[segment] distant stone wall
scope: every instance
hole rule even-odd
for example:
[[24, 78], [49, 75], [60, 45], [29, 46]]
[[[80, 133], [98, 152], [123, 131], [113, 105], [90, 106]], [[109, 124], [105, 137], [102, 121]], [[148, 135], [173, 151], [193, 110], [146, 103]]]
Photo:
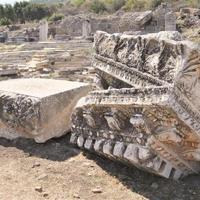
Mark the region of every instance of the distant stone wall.
[[97, 30], [101, 30], [106, 31], [110, 33], [118, 32], [119, 31], [118, 29], [119, 17], [106, 18], [98, 18], [93, 16], [77, 15], [75, 16], [69, 16], [67, 17], [57, 26], [56, 31], [57, 34], [66, 34], [72, 36], [82, 36], [82, 30], [83, 25], [85, 22], [86, 21], [91, 24], [91, 33], [95, 33]]
[[[91, 34], [95, 33], [98, 30], [104, 31], [109, 33], [122, 32], [131, 32], [140, 31], [143, 33], [152, 33], [162, 31], [164, 31], [166, 25], [172, 25], [172, 23], [165, 20], [170, 18], [166, 18], [166, 14], [170, 12], [171, 10], [167, 4], [161, 4], [155, 11], [135, 12], [119, 12], [114, 15], [101, 16], [93, 14], [83, 15], [67, 16], [57, 27], [56, 34], [66, 34], [72, 36], [84, 36], [83, 29], [83, 25], [86, 21], [90, 24], [91, 28]], [[168, 27], [167, 29], [172, 29]], [[174, 28], [174, 26], [174, 19], [173, 24]], [[175, 17], [175, 15], [172, 16]]]

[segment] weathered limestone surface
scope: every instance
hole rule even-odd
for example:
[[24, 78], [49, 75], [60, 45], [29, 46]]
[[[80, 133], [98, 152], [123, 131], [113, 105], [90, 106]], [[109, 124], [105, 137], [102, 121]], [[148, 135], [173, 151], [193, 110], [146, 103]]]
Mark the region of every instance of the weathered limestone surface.
[[42, 20], [41, 22], [40, 20], [39, 34], [39, 40], [42, 41], [47, 41], [48, 37], [48, 22], [46, 20]]
[[134, 165], [140, 168], [164, 177], [169, 178], [178, 179], [189, 174], [200, 172], [200, 94], [199, 90], [200, 48], [189, 42], [180, 40], [178, 33], [170, 32], [163, 37], [162, 33], [137, 36], [133, 36], [117, 34], [110, 35], [103, 32], [98, 32], [95, 37], [95, 44], [94, 67], [98, 75], [100, 84], [104, 90], [94, 91], [79, 101], [72, 116], [72, 127], [73, 133], [71, 139], [71, 143], [78, 143], [78, 147], [90, 149], [102, 155]]
[[35, 142], [42, 143], [53, 137], [58, 137], [64, 134], [69, 131], [71, 127], [70, 118], [73, 109], [76, 103], [81, 97], [86, 95], [91, 88], [88, 84], [58, 80], [42, 79], [13, 79], [15, 80], [1, 81], [0, 84], [0, 136], [6, 138], [11, 139], [19, 137], [34, 138]]
[[85, 38], [89, 37], [91, 34], [91, 27], [90, 20], [85, 20], [84, 22], [83, 20], [82, 29], [82, 37]]
[[[139, 86], [161, 85], [165, 85], [169, 82], [173, 82], [174, 78], [174, 73], [175, 69], [181, 58], [180, 56], [182, 53], [182, 46], [184, 46], [184, 43], [178, 42], [176, 44], [175, 40], [181, 40], [181, 35], [177, 32], [161, 32], [157, 34], [150, 34], [138, 36], [125, 35], [117, 34], [108, 34], [104, 32], [98, 31], [95, 36], [95, 51], [94, 60], [93, 64], [97, 73], [97, 76], [100, 80], [101, 84], [105, 89], [109, 86], [117, 88], [124, 87], [124, 83], [130, 87]], [[171, 42], [168, 40], [172, 40]]]
[[0, 77], [8, 76], [13, 77], [14, 75], [14, 77], [18, 75], [19, 71], [18, 69], [14, 68], [10, 68], [8, 67], [7, 69], [1, 68], [1, 65], [0, 68]]
[[165, 31], [176, 31], [176, 17], [175, 13], [171, 12], [167, 13], [165, 15]]
[[[82, 29], [85, 24], [85, 31], [93, 35], [97, 30], [101, 30], [110, 33], [120, 32], [141, 31], [144, 33], [151, 33], [165, 30], [165, 14], [171, 11], [170, 7], [164, 3], [157, 7], [157, 9], [153, 11], [149, 10], [150, 11], [138, 12], [125, 12], [121, 10], [112, 15], [103, 15], [99, 16], [98, 14], [90, 14], [86, 15], [85, 13], [82, 14], [78, 13], [74, 15], [70, 15], [65, 17], [57, 26], [56, 30], [56, 34], [66, 34], [72, 36], [84, 36]], [[86, 22], [89, 21], [89, 23]]]

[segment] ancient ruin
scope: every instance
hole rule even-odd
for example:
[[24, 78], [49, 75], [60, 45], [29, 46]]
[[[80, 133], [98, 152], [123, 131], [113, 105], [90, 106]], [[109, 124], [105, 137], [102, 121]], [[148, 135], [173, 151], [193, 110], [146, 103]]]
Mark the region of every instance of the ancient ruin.
[[176, 16], [173, 12], [169, 12], [165, 14], [165, 31], [176, 31]]
[[[7, 34], [1, 34], [0, 38], [7, 46], [3, 46], [0, 55], [0, 79], [21, 78], [46, 78], [50, 79], [24, 79], [0, 82], [0, 136], [12, 139], [18, 137], [32, 138], [37, 142], [42, 143], [53, 137], [58, 137], [72, 130], [71, 141], [82, 148], [93, 151], [113, 159], [118, 160], [167, 178], [178, 179], [192, 173], [198, 173], [200, 169], [199, 164], [200, 159], [199, 148], [199, 110], [198, 105], [199, 47], [182, 39], [184, 36], [177, 32], [178, 26], [176, 19], [178, 15], [166, 4], [161, 4], [157, 9], [141, 12], [126, 12], [120, 11], [110, 16], [87, 14], [70, 15], [55, 23], [48, 23], [44, 20], [31, 29], [26, 27], [22, 29], [16, 26], [9, 27], [11, 31], [2, 29]], [[194, 21], [199, 17], [198, 10], [182, 9], [180, 18], [186, 22], [189, 15], [194, 15]], [[91, 83], [95, 83], [96, 90], [88, 94], [91, 89], [89, 84], [50, 80], [51, 78]], [[94, 54], [91, 62], [90, 58], [92, 42], [94, 37]], [[99, 29], [110, 32], [99, 31], [93, 36], [94, 32]]]
[[39, 36], [39, 40], [42, 41], [47, 41], [48, 37], [48, 22], [46, 20], [42, 20], [43, 21], [40, 21]]
[[[171, 19], [174, 19], [175, 15], [171, 8], [165, 3], [163, 3], [154, 11], [150, 10], [141, 12], [127, 12], [119, 11], [119, 12], [109, 16], [105, 15], [100, 16], [93, 14], [84, 14], [70, 15], [65, 17], [60, 23], [56, 25], [56, 34], [64, 34], [72, 36], [87, 36], [93, 34], [98, 30], [105, 31], [109, 33], [121, 32], [134, 31], [140, 31], [144, 33], [150, 33], [162, 31], [169, 30], [168, 25], [170, 22], [172, 26], [172, 22]], [[170, 18], [165, 16], [166, 14], [172, 12], [173, 17]], [[169, 19], [169, 23], [168, 22], [164, 22]], [[177, 23], [174, 20], [173, 23]]]
[[12, 79], [14, 80], [2, 81], [0, 83], [0, 137], [4, 137], [9, 139], [13, 139], [19, 137], [33, 138], [37, 143], [42, 143], [53, 137], [57, 137], [61, 136], [70, 130], [71, 126], [70, 119], [71, 114], [76, 103], [79, 99], [87, 94], [91, 89], [89, 85], [84, 83], [64, 81], [60, 80], [40, 79]]
[[156, 34], [139, 35], [139, 36], [120, 34], [110, 34], [103, 32], [97, 32], [95, 36], [95, 42], [94, 47], [95, 51], [93, 65], [97, 76], [96, 83], [98, 83], [100, 90], [94, 91], [79, 101], [72, 116], [72, 129], [71, 142], [82, 148], [89, 150], [116, 160], [128, 163], [145, 170], [167, 178], [178, 179], [192, 173], [198, 173], [200, 170], [200, 138], [199, 79], [200, 57], [200, 48], [192, 43], [182, 40], [179, 32], [163, 32]]
[[91, 25], [89, 20], [85, 20], [84, 22], [83, 20], [82, 29], [82, 34], [83, 38], [86, 38], [90, 36], [91, 34]]

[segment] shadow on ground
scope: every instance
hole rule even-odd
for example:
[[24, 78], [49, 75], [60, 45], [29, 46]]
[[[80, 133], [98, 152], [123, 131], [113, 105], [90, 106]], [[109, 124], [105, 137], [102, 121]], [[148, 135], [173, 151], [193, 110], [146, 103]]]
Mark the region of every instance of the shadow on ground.
[[[88, 152], [84, 151], [84, 155], [87, 159], [91, 159], [95, 161], [101, 168], [112, 176], [118, 179], [126, 188], [147, 198], [151, 200], [200, 200], [200, 175], [192, 175], [187, 177], [182, 180], [178, 181], [169, 180], [156, 176], [133, 167], [129, 167], [121, 163], [115, 162], [110, 160]], [[69, 135], [68, 135], [58, 139], [53, 139], [44, 144], [38, 144], [33, 141], [35, 140], [27, 139], [16, 139], [12, 141], [0, 138], [0, 145], [7, 147], [14, 147], [24, 151], [24, 152], [29, 154], [31, 156], [35, 156], [41, 158], [48, 159], [54, 161], [63, 161], [68, 159], [79, 154], [80, 150], [69, 144]]]
[[89, 159], [95, 160], [96, 163], [104, 170], [112, 176], [120, 180], [120, 182], [124, 185], [130, 190], [139, 194], [151, 200], [200, 200], [200, 175], [192, 175], [187, 177], [182, 180], [178, 181], [168, 180], [140, 170], [134, 167], [129, 167], [121, 163], [118, 163], [96, 155], [92, 154], [88, 152], [84, 152], [84, 155]]
[[14, 147], [19, 149], [23, 151], [29, 155], [30, 156], [35, 156], [41, 158], [48, 159], [54, 161], [64, 161], [70, 158], [79, 154], [80, 150], [71, 146], [69, 143], [69, 134], [65, 136], [57, 139], [55, 139], [49, 140], [49, 141], [43, 144], [39, 144], [34, 141], [35, 140], [29, 139], [21, 138], [13, 140], [9, 140], [2, 138], [0, 138], [0, 145], [6, 147]]

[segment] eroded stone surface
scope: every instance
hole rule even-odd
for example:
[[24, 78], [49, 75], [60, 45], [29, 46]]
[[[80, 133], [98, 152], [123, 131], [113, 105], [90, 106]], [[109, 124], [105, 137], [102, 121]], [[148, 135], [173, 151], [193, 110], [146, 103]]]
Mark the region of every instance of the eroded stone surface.
[[104, 32], [98, 32], [95, 37], [95, 45], [94, 67], [104, 90], [94, 91], [79, 101], [72, 116], [73, 128], [73, 137], [82, 137], [84, 142], [88, 138], [92, 139], [93, 149], [99, 153], [117, 160], [123, 161], [166, 178], [170, 178], [177, 179], [192, 173], [198, 173], [200, 169], [199, 157], [200, 137], [199, 75], [200, 63], [200, 51], [199, 47], [186, 41], [182, 41], [174, 37], [175, 32], [172, 32], [134, 36], [119, 34], [108, 34]]
[[104, 32], [98, 31], [95, 36], [95, 58], [93, 64], [97, 74], [101, 81], [102, 87], [106, 89], [110, 86], [117, 88], [131, 87], [140, 86], [165, 85], [173, 82], [174, 78], [175, 70], [183, 59], [182, 57], [185, 44], [178, 40], [181, 40], [181, 35], [177, 32], [161, 32], [157, 34], [151, 34], [135, 36], [116, 34], [108, 34]]
[[5, 138], [12, 139], [17, 137], [21, 137], [34, 138], [36, 142], [42, 143], [49, 139], [53, 137], [58, 137], [64, 134], [69, 131], [71, 126], [70, 119], [71, 114], [74, 107], [76, 103], [81, 97], [86, 95], [90, 89], [90, 86], [87, 84], [76, 82], [63, 81], [59, 80], [41, 79], [13, 79], [15, 80], [1, 81], [0, 84], [0, 136]]

